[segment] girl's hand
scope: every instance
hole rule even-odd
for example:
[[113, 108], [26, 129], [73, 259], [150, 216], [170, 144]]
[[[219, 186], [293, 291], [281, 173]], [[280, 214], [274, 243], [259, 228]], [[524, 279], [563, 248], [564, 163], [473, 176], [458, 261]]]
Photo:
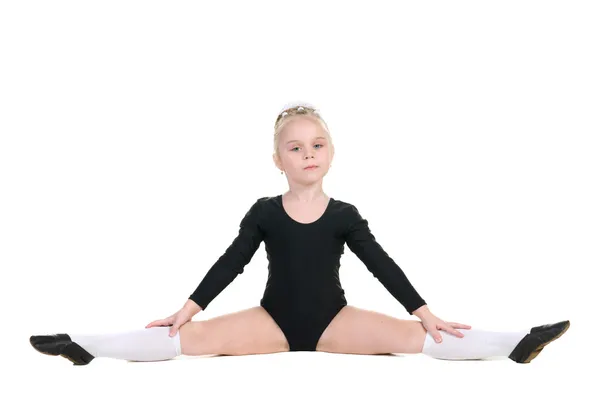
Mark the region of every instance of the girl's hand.
[[438, 330], [443, 330], [460, 338], [464, 337], [464, 334], [463, 334], [454, 328], [471, 329], [471, 326], [459, 323], [453, 322], [446, 322], [442, 320], [426, 309], [420, 314], [415, 313], [421, 320], [421, 322], [424, 327], [433, 337], [437, 343], [442, 343], [442, 337]]
[[173, 337], [177, 332], [180, 326], [186, 323], [191, 320], [193, 314], [189, 309], [183, 308], [177, 312], [170, 316], [164, 319], [154, 321], [148, 324], [146, 327], [147, 328], [158, 326], [172, 326], [169, 332], [169, 336]]

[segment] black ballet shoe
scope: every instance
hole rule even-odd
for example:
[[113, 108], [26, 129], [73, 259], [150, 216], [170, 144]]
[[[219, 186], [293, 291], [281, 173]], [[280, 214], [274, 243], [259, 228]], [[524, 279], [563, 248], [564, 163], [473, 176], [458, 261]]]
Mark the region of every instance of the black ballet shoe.
[[94, 359], [94, 356], [92, 355], [76, 343], [72, 341], [69, 335], [65, 334], [57, 334], [53, 335], [46, 335], [30, 336], [30, 343], [38, 352], [49, 355], [55, 356], [59, 355], [71, 361], [75, 365], [86, 365]]
[[570, 326], [570, 321], [566, 320], [561, 322], [533, 327], [530, 332], [518, 343], [509, 356], [510, 359], [518, 363], [530, 363], [543, 349], [547, 344], [557, 339], [565, 333]]

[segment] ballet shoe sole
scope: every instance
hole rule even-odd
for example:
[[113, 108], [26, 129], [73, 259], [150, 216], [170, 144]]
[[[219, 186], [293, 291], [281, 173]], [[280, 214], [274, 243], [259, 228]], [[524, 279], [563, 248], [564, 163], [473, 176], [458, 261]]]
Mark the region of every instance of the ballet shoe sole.
[[73, 365], [88, 365], [95, 357], [88, 353], [76, 343], [72, 342], [66, 346], [63, 350], [60, 355], [73, 363]]
[[544, 343], [539, 346], [530, 354], [526, 360], [521, 363], [529, 363], [538, 356], [545, 346], [553, 341], [554, 341], [559, 338], [568, 330], [570, 326], [570, 322], [568, 322], [560, 333], [550, 340]]
[[85, 356], [85, 350], [80, 347], [77, 343], [73, 342], [64, 347], [61, 353], [57, 354], [41, 351], [37, 347], [33, 346], [35, 350], [42, 354], [53, 356], [60, 356], [70, 361], [75, 365], [79, 366], [82, 365], [86, 365], [93, 360], [93, 356]]

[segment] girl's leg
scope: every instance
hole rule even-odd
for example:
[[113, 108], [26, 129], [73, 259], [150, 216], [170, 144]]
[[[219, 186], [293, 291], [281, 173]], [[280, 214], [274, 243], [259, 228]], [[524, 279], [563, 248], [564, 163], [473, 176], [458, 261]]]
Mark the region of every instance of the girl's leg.
[[427, 332], [424, 343], [422, 353], [431, 357], [440, 359], [451, 360], [481, 359], [495, 357], [508, 357], [522, 339], [527, 335], [528, 331], [495, 331], [475, 329], [461, 329], [456, 329], [465, 335], [462, 339], [444, 331], [440, 331], [442, 338], [442, 343], [436, 343], [431, 335]]
[[289, 351], [289, 346], [286, 338], [279, 327], [263, 307], [258, 306], [252, 308], [216, 317], [208, 320], [184, 324], [180, 329], [182, 354], [192, 356], [207, 355], [211, 354], [218, 355], [244, 355], [273, 353]]
[[267, 312], [261, 306], [217, 317], [204, 321], [191, 321], [181, 326], [176, 335], [169, 337], [169, 327], [156, 327], [105, 334], [67, 334], [35, 336], [30, 337], [30, 342], [35, 349], [45, 354], [63, 356], [78, 365], [88, 364], [93, 358], [103, 357], [133, 361], [159, 361], [172, 359], [180, 355], [197, 355], [214, 354], [233, 355], [271, 353], [289, 350], [286, 338]]
[[465, 335], [461, 339], [444, 331], [440, 332], [443, 339], [442, 343], [435, 343], [432, 336], [427, 333], [422, 352], [427, 355], [436, 358], [452, 360], [471, 359], [480, 359], [492, 357], [507, 357], [518, 363], [528, 363], [536, 357], [546, 345], [562, 336], [570, 327], [570, 321], [562, 321], [557, 323], [537, 326], [527, 330], [518, 331], [496, 331], [477, 329], [457, 329]]
[[170, 327], [154, 327], [132, 330], [101, 334], [67, 334], [63, 333], [54, 335], [35, 335], [30, 337], [30, 343], [35, 349], [44, 354], [53, 355], [59, 355], [71, 361], [77, 365], [86, 365], [95, 358], [100, 357], [120, 359], [134, 361], [158, 361], [171, 359], [181, 354], [180, 332], [170, 338], [169, 333]]
[[482, 359], [492, 357], [509, 357], [517, 362], [528, 362], [536, 356], [544, 345], [557, 338], [568, 329], [568, 321], [550, 326], [534, 328], [530, 331], [500, 332], [476, 329], [459, 329], [464, 335], [463, 339], [440, 331], [444, 340], [440, 343], [435, 343], [420, 321], [398, 319], [381, 313], [347, 306], [335, 317], [323, 334], [317, 346], [317, 351], [357, 354], [421, 353], [434, 358], [450, 360]]
[[170, 327], [164, 327], [160, 327], [144, 328], [133, 330], [104, 334], [95, 335], [87, 334], [70, 334], [71, 340], [76, 343], [96, 358], [98, 357], [118, 359], [133, 361], [158, 361], [171, 359], [176, 357], [181, 354], [180, 335], [179, 331], [172, 337], [168, 336]]
[[420, 353], [425, 339], [425, 330], [419, 321], [397, 319], [384, 314], [351, 306], [345, 306], [334, 318], [321, 336], [317, 345], [317, 351], [336, 353], [359, 354]]

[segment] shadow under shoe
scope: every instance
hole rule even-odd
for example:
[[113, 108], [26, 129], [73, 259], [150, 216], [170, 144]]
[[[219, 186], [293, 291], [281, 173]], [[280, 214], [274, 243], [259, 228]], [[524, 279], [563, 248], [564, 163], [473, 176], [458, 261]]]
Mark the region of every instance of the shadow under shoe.
[[68, 334], [55, 334], [53, 335], [35, 335], [30, 337], [30, 343], [38, 352], [49, 355], [55, 356], [59, 355], [71, 361], [75, 365], [86, 365], [94, 359], [94, 356], [89, 353], [75, 342], [73, 342]]
[[518, 343], [509, 356], [510, 359], [518, 363], [530, 363], [543, 349], [547, 344], [557, 339], [565, 333], [570, 326], [570, 321], [566, 320], [561, 322], [533, 327], [527, 335]]

